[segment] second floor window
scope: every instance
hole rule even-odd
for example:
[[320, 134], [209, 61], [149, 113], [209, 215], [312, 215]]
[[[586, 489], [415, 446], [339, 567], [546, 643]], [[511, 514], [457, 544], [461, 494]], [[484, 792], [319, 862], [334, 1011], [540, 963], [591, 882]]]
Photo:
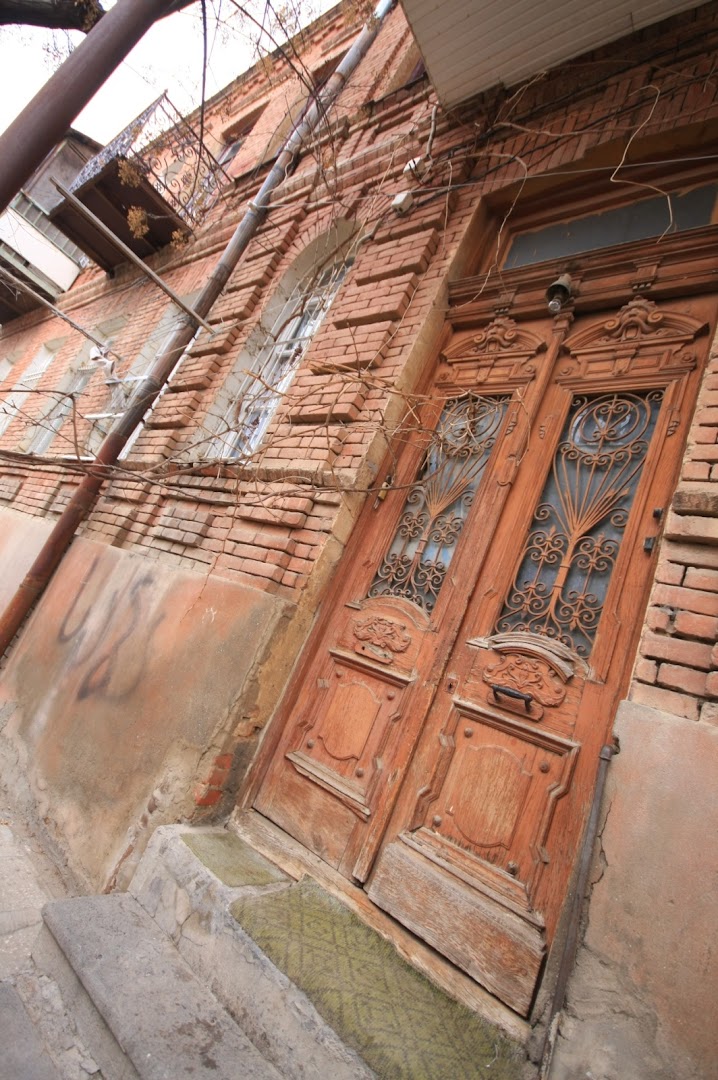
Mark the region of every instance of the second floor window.
[[[91, 340], [87, 339], [77, 355], [67, 369], [47, 391], [42, 401], [42, 410], [35, 420], [34, 425], [19, 447], [22, 451], [34, 454], [44, 454], [53, 446], [53, 452], [72, 456], [81, 451], [78, 422], [84, 419], [85, 405], [83, 395], [93, 375], [101, 369], [92, 357], [98, 348]], [[94, 336], [109, 347], [126, 323], [127, 316], [118, 316], [94, 327]]]

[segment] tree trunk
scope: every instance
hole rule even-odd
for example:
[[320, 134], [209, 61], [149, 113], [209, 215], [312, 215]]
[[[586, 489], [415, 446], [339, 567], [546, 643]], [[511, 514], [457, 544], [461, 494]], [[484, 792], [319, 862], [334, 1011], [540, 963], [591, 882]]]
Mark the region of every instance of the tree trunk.
[[98, 0], [0, 0], [0, 24], [22, 24], [45, 27], [51, 29], [77, 30], [87, 32], [105, 12]]

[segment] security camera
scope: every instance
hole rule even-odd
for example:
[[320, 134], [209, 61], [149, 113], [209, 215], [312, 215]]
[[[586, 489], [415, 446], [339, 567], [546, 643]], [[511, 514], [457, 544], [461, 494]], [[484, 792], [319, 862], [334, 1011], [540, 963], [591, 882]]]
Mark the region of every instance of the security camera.
[[97, 362], [107, 361], [107, 356], [106, 349], [100, 347], [96, 345], [93, 345], [89, 353], [90, 360]]
[[564, 273], [557, 278], [548, 288], [546, 292], [546, 298], [548, 302], [548, 309], [551, 314], [558, 314], [569, 301], [572, 294], [572, 284], [570, 274]]

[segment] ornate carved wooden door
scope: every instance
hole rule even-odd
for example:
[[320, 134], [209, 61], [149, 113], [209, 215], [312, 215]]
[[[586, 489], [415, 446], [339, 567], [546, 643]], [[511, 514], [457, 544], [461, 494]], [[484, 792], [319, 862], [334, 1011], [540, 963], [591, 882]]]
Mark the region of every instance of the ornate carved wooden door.
[[561, 316], [518, 323], [503, 315], [454, 336], [445, 350], [430, 402], [416, 416], [389, 496], [367, 507], [345, 559], [349, 568], [310, 647], [289, 698], [286, 726], [260, 792], [256, 807], [349, 878], [364, 883], [371, 898], [521, 1014], [529, 1009], [545, 952], [555, 931], [589, 809], [600, 749], [610, 736], [615, 706], [626, 687], [651, 575], [651, 547], [677, 474], [710, 306], [699, 299], [661, 306], [638, 297], [610, 315]]

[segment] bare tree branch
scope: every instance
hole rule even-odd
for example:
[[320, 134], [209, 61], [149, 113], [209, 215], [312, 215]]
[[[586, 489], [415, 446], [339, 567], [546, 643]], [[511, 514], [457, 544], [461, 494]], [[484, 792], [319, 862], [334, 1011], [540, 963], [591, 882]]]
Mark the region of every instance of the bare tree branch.
[[[99, 0], [0, 0], [0, 25], [19, 24], [43, 27], [54, 30], [60, 29], [87, 32], [105, 14], [105, 10]], [[195, 0], [177, 0], [167, 12], [169, 14], [189, 6]]]
[[0, 24], [23, 24], [58, 29], [88, 31], [105, 12], [99, 0], [0, 0]]

